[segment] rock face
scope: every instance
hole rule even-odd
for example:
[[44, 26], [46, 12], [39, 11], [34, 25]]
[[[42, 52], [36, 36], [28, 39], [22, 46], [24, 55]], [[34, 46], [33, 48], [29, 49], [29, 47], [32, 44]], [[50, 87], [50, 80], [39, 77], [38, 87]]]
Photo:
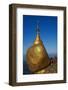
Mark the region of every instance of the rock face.
[[37, 71], [38, 72], [34, 72], [34, 74], [46, 74], [53, 73], [57, 73], [57, 59], [54, 59], [54, 57], [51, 61], [50, 65], [47, 67]]
[[[29, 48], [28, 48], [26, 56], [27, 58], [27, 63], [30, 71], [33, 73], [36, 71], [43, 69], [43, 68], [48, 66], [50, 63], [50, 61], [46, 50], [41, 39], [40, 40], [40, 36], [39, 32], [37, 32], [37, 35], [33, 45]], [[38, 31], [38, 27], [37, 30]]]

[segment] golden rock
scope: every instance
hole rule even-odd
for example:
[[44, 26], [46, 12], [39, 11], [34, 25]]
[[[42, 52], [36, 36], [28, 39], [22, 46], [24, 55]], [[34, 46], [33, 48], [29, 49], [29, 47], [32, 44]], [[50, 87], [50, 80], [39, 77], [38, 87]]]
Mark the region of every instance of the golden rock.
[[28, 48], [26, 56], [27, 58], [27, 63], [30, 71], [33, 73], [46, 67], [50, 64], [50, 61], [46, 50], [41, 39], [40, 38], [39, 29], [37, 25], [37, 35], [35, 40], [33, 44], [30, 48]]

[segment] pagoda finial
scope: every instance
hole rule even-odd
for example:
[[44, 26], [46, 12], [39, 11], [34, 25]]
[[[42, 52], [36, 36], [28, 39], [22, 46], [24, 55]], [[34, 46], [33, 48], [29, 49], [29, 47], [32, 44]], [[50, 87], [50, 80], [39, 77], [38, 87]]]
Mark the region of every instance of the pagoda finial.
[[36, 31], [37, 33], [36, 38], [34, 42], [34, 44], [38, 44], [42, 43], [41, 39], [40, 38], [40, 31], [39, 26], [39, 22], [37, 21]]
[[39, 21], [37, 21], [37, 28], [36, 26], [37, 35], [40, 35], [39, 23]]

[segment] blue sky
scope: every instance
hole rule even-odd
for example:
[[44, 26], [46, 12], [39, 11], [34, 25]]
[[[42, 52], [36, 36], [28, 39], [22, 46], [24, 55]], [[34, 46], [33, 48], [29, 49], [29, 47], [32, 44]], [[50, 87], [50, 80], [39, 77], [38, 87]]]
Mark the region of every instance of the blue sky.
[[50, 54], [56, 54], [57, 52], [57, 17], [55, 16], [37, 16], [23, 15], [23, 34], [24, 32], [23, 37], [23, 46], [24, 54], [26, 54], [27, 49], [32, 46], [33, 43], [36, 37], [36, 31], [37, 21], [39, 21], [40, 34], [41, 40], [42, 40], [45, 47], [49, 55]]

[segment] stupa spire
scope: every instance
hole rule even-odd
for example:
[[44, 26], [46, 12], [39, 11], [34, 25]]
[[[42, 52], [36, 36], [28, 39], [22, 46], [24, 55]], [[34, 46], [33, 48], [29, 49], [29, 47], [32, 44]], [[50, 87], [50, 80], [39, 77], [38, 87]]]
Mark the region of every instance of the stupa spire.
[[37, 22], [37, 26], [36, 29], [37, 35], [40, 35], [39, 23], [40, 22]]
[[39, 22], [37, 22], [36, 31], [37, 35], [36, 36], [36, 40], [35, 38], [34, 44], [37, 44], [42, 43], [42, 42], [40, 38], [40, 31], [39, 26]]

